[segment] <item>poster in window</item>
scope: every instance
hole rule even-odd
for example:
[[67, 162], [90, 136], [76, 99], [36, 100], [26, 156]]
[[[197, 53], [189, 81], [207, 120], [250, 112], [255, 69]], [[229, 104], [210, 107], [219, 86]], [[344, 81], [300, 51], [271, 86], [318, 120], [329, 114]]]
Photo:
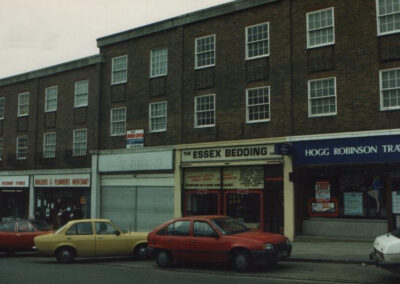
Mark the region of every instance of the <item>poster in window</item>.
[[225, 168], [223, 171], [223, 182], [224, 180], [223, 189], [234, 189], [244, 191], [251, 189], [264, 189], [264, 173], [262, 167], [233, 167], [231, 168]]
[[184, 189], [200, 190], [215, 189], [220, 189], [221, 186], [220, 181], [220, 169], [191, 169], [185, 171], [184, 176]]
[[326, 202], [330, 200], [330, 184], [329, 180], [323, 180], [321, 181], [316, 181], [315, 186], [315, 198], [317, 202]]
[[392, 194], [392, 212], [395, 214], [400, 214], [400, 190], [398, 191], [393, 191]]
[[349, 216], [363, 216], [363, 197], [362, 192], [345, 192], [343, 193], [344, 201], [344, 215]]

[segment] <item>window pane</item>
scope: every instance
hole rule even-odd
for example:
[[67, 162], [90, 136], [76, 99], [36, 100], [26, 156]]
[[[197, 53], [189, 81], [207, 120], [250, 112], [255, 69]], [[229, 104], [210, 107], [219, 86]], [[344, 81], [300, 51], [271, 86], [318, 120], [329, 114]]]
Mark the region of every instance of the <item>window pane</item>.
[[382, 71], [381, 76], [381, 84], [382, 88], [381, 92], [382, 100], [382, 107], [390, 109], [391, 108], [400, 108], [400, 69], [393, 69], [395, 70]]
[[265, 121], [270, 119], [270, 110], [269, 87], [262, 87], [264, 88], [247, 89], [247, 116], [249, 122], [261, 121]]
[[89, 85], [89, 81], [85, 81], [76, 82], [75, 85], [75, 104], [74, 102], [75, 107], [86, 106], [88, 105], [88, 99]]
[[157, 103], [154, 103], [150, 104], [150, 131], [164, 131], [166, 130], [167, 122], [167, 102], [161, 102]]
[[265, 24], [262, 24], [246, 28], [247, 36], [247, 58], [249, 58], [267, 55], [269, 54], [268, 45], [269, 38], [268, 31], [268, 23], [263, 23]]
[[73, 156], [86, 156], [87, 144], [87, 131], [86, 129], [83, 129], [79, 130], [74, 130], [73, 145]]
[[204, 96], [196, 97], [195, 101], [196, 103], [196, 126], [213, 126], [215, 123], [214, 118], [215, 114], [214, 101], [214, 95], [206, 95], [208, 96]]
[[196, 67], [200, 67], [214, 65], [215, 63], [215, 37], [214, 35], [206, 37], [197, 39], [196, 40]]
[[119, 108], [117, 109], [112, 109], [111, 112], [111, 135], [125, 135], [126, 129], [126, 108]]
[[112, 84], [127, 82], [127, 56], [120, 56], [122, 57], [113, 58], [112, 63], [113, 61], [112, 68]]
[[161, 48], [157, 49], [153, 49], [151, 52], [151, 77], [155, 76], [166, 75], [167, 73], [168, 56], [168, 52], [167, 48]]
[[21, 137], [18, 137], [17, 140], [17, 157], [16, 155], [17, 160], [24, 160], [27, 158], [28, 144], [27, 137], [25, 136]]
[[336, 114], [336, 98], [335, 81], [334, 77], [329, 79], [325, 79], [312, 81], [309, 82], [309, 89], [310, 111], [310, 116], [317, 115], [329, 115]]
[[320, 11], [313, 12], [308, 14], [308, 46], [310, 47], [328, 44], [334, 43], [334, 37], [333, 14], [333, 9], [328, 9]]

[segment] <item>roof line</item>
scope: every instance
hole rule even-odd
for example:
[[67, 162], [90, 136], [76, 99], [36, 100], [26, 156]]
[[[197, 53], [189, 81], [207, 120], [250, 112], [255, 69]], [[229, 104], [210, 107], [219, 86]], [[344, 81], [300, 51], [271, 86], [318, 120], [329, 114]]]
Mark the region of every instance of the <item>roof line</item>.
[[136, 38], [158, 32], [194, 23], [208, 19], [243, 10], [279, 1], [280, 0], [236, 0], [231, 2], [226, 3], [211, 7], [168, 19], [154, 23], [129, 30], [103, 37], [97, 39], [97, 46], [101, 47]]
[[84, 67], [96, 64], [103, 62], [103, 56], [99, 54], [86, 57], [63, 63], [48, 67], [20, 74], [13, 76], [7, 77], [3, 79], [0, 79], [0, 86], [11, 85], [20, 82], [34, 79], [67, 71]]

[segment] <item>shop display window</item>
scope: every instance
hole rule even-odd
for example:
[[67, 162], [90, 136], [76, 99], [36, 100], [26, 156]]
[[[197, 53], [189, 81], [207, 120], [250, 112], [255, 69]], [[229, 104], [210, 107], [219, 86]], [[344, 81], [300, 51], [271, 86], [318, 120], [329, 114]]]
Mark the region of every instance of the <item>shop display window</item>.
[[194, 191], [186, 192], [186, 207], [185, 214], [186, 216], [195, 215], [216, 215], [220, 214], [219, 204], [220, 196], [219, 192], [206, 192]]
[[370, 168], [359, 168], [355, 167], [354, 169], [327, 169], [315, 171], [313, 174], [307, 173], [302, 183], [307, 199], [307, 214], [311, 217], [330, 217], [353, 218], [383, 219], [387, 217], [387, 208], [388, 178], [386, 173], [382, 170]]
[[245, 223], [252, 228], [259, 229], [262, 223], [262, 204], [261, 206], [262, 198], [262, 192], [238, 192], [226, 192], [225, 197], [225, 214], [234, 218], [241, 222]]

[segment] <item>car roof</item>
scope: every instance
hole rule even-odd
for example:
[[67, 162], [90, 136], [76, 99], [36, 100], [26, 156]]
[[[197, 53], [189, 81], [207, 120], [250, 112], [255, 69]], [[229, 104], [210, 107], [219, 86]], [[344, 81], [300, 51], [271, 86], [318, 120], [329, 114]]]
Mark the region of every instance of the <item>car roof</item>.
[[109, 219], [78, 219], [76, 220], [70, 220], [68, 223], [86, 222], [111, 222], [111, 220]]
[[191, 216], [181, 217], [173, 219], [173, 220], [177, 221], [175, 220], [209, 220], [219, 218], [225, 218], [229, 216], [221, 215], [194, 215], [196, 216]]

